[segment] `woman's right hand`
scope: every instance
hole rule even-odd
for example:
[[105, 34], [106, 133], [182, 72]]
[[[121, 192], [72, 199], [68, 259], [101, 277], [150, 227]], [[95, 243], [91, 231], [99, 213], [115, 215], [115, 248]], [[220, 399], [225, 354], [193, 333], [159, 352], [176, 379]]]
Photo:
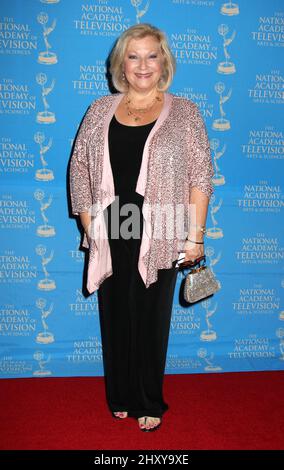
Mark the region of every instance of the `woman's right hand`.
[[188, 240], [187, 240], [184, 245], [185, 257], [184, 262], [190, 261], [193, 262], [197, 259], [203, 256], [204, 256], [204, 245], [202, 244], [197, 244]]

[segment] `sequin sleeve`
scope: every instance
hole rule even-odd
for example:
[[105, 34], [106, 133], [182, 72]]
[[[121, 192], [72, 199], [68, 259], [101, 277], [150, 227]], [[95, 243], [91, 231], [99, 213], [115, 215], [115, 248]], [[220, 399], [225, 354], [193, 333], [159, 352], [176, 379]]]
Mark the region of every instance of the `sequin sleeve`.
[[212, 162], [210, 146], [206, 128], [203, 120], [197, 106], [194, 105], [192, 113], [190, 126], [191, 126], [190, 152], [189, 171], [189, 175], [190, 187], [196, 187], [203, 192], [210, 198], [214, 190], [212, 181], [212, 177], [214, 174], [214, 170]]
[[87, 146], [88, 136], [92, 125], [93, 115], [93, 105], [91, 105], [86, 114], [83, 120], [76, 138], [70, 162], [70, 193], [72, 212], [75, 215], [88, 211], [92, 204], [92, 195], [91, 184], [89, 175], [88, 152]]

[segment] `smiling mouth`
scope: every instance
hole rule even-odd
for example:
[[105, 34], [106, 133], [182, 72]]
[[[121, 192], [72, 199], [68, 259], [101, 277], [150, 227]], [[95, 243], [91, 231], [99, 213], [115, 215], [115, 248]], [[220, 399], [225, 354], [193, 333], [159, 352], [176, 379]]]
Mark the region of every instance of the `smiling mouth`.
[[151, 76], [152, 74], [150, 73], [146, 74], [142, 74], [136, 73], [136, 76], [139, 78], [147, 78]]

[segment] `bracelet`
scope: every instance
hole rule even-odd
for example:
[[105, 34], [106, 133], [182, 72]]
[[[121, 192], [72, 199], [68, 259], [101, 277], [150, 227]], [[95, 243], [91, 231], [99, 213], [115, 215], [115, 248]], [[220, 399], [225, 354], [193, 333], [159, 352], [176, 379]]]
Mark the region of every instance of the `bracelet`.
[[186, 240], [192, 242], [193, 243], [200, 244], [204, 244], [204, 241], [200, 242], [191, 240], [187, 238], [186, 239]]
[[206, 234], [207, 230], [206, 232], [206, 228], [205, 225], [192, 224], [189, 226], [194, 227], [196, 227], [200, 229], [200, 231], [204, 234]]

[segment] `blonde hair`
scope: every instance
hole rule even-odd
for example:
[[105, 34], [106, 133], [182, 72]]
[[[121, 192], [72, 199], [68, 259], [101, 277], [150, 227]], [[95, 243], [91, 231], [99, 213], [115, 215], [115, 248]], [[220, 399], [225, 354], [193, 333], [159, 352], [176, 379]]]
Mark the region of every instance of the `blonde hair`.
[[150, 36], [156, 38], [160, 45], [162, 54], [164, 59], [163, 70], [162, 75], [158, 83], [158, 91], [164, 91], [168, 89], [173, 79], [176, 68], [176, 61], [170, 49], [165, 33], [158, 29], [158, 28], [147, 23], [142, 23], [133, 26], [124, 31], [117, 41], [110, 55], [110, 66], [109, 70], [112, 77], [112, 82], [117, 91], [122, 92], [126, 92], [128, 89], [127, 81], [123, 77], [123, 65], [125, 54], [128, 44], [131, 39], [141, 39]]

